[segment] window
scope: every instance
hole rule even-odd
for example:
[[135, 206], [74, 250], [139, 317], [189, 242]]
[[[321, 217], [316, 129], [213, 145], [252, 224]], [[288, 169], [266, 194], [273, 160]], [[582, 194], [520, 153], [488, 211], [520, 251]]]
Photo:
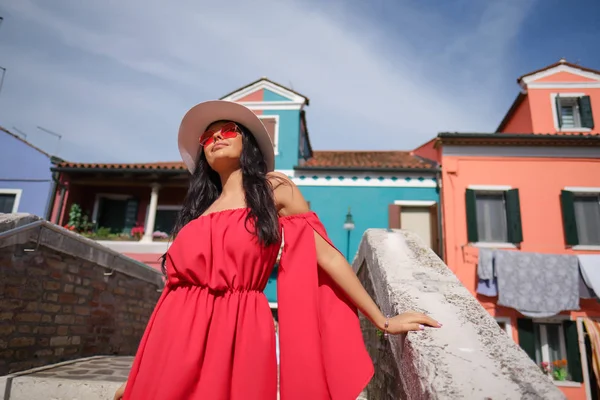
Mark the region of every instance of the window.
[[124, 233], [129, 234], [137, 221], [138, 205], [139, 203], [137, 199], [124, 195], [99, 195], [97, 201], [93, 218], [97, 228], [109, 228], [112, 233]]
[[593, 129], [594, 125], [592, 113], [590, 96], [570, 94], [554, 94], [555, 98], [555, 109], [557, 128], [559, 130], [582, 129]]
[[17, 213], [18, 209], [19, 202], [22, 190], [20, 189], [0, 189], [0, 213]]
[[278, 145], [279, 119], [279, 115], [258, 115], [265, 127], [274, 146], [275, 154], [278, 154]]
[[555, 361], [566, 360], [567, 357], [565, 339], [562, 324], [558, 323], [544, 323], [542, 324], [534, 323], [536, 362], [539, 366], [543, 362], [551, 364]]
[[520, 210], [519, 193], [518, 189], [502, 190], [491, 189], [466, 189], [466, 207], [468, 238], [469, 242], [474, 243], [512, 243], [514, 244], [522, 242], [522, 234]]
[[505, 331], [508, 336], [512, 338], [513, 334], [512, 335], [512, 330], [511, 321], [509, 317], [495, 317], [495, 319], [499, 327], [504, 331]]
[[12, 194], [0, 194], [0, 213], [11, 213], [13, 212], [16, 195]]
[[561, 202], [563, 218], [563, 224], [566, 244], [571, 246], [582, 245], [589, 245], [600, 246], [600, 192], [587, 192], [583, 189], [574, 192], [567, 190], [561, 191]]
[[542, 363], [548, 363], [551, 367], [555, 361], [566, 360], [567, 380], [571, 381], [582, 382], [582, 374], [577, 327], [575, 321], [554, 321], [542, 322], [537, 320], [525, 319], [518, 319], [519, 343], [521, 347], [536, 363], [542, 369]]
[[162, 206], [158, 205], [156, 213], [154, 231], [157, 232], [157, 231], [165, 233], [169, 235], [172, 233], [176, 220], [178, 214], [181, 208], [180, 206]]

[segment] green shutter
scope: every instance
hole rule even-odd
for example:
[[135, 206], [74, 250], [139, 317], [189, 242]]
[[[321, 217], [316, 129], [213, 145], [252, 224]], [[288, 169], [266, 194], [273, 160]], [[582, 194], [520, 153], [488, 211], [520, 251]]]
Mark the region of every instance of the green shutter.
[[533, 361], [536, 362], [535, 347], [535, 340], [534, 325], [532, 319], [522, 319], [517, 319], [518, 337], [520, 347], [524, 350]]
[[576, 222], [574, 204], [574, 195], [571, 191], [561, 190], [561, 204], [562, 210], [563, 224], [565, 239], [566, 244], [572, 246], [579, 244], [579, 241]]
[[521, 243], [523, 239], [520, 208], [519, 193], [519, 189], [513, 189], [506, 192], [506, 209], [507, 215], [508, 237], [509, 242], [516, 244]]
[[592, 112], [590, 96], [583, 96], [578, 99], [579, 108], [581, 120], [581, 127], [587, 128], [594, 129], [594, 124]]
[[474, 243], [478, 242], [477, 220], [476, 205], [476, 194], [475, 190], [467, 189], [466, 192], [466, 207], [467, 225], [468, 243]]
[[575, 321], [567, 321], [563, 323], [564, 334], [566, 343], [567, 361], [567, 367], [571, 377], [571, 381], [578, 382], [583, 382], [582, 369], [580, 355], [578, 335], [576, 323]]
[[131, 230], [135, 225], [137, 221], [138, 206], [139, 204], [138, 200], [134, 198], [127, 199], [125, 210], [125, 221], [123, 231], [123, 233], [130, 233]]
[[557, 94], [555, 98], [556, 113], [557, 117], [558, 128], [561, 129], [562, 127], [562, 116], [561, 111], [560, 96]]

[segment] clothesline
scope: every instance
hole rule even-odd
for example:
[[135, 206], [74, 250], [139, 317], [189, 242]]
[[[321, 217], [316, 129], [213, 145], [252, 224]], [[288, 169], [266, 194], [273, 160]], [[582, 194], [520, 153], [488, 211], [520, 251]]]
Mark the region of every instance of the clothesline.
[[580, 254], [545, 254], [537, 252], [511, 251], [503, 251], [487, 248], [481, 248], [477, 256], [477, 293], [491, 297], [498, 297], [497, 304], [515, 309], [525, 315], [538, 317], [554, 315], [567, 310], [578, 310], [580, 299], [598, 298], [600, 291], [600, 255]]
[[[481, 246], [470, 244], [464, 244], [460, 246], [463, 251], [465, 248], [478, 249], [503, 250], [507, 250], [509, 251], [516, 250], [531, 252], [538, 252], [547, 250], [551, 250], [553, 255], [555, 251], [568, 250], [572, 251], [577, 253], [566, 253], [569, 254], [580, 254], [579, 252], [586, 254], [595, 254], [594, 251], [597, 251], [600, 256], [600, 246], [596, 249], [575, 249], [568, 247], [561, 247], [559, 246], [531, 244], [528, 243], [525, 251], [522, 246], [508, 247], [502, 245], [494, 246]], [[564, 253], [555, 253], [558, 254], [566, 254]]]

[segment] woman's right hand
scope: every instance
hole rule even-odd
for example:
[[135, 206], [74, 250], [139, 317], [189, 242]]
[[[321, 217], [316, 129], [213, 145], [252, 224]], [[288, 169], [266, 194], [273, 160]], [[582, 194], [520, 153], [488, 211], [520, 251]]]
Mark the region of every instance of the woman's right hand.
[[125, 381], [117, 390], [115, 393], [114, 398], [114, 400], [121, 400], [124, 394], [127, 383], [127, 381]]

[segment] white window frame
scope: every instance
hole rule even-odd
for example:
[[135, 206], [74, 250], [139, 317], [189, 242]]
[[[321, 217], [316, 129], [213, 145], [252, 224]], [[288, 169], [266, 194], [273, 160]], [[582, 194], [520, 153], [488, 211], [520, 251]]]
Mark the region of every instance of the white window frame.
[[[419, 208], [423, 208], [430, 207], [437, 204], [437, 202], [433, 200], [429, 201], [430, 200], [396, 200], [392, 203], [401, 207], [402, 208], [412, 208], [410, 207]], [[432, 243], [428, 246], [437, 252], [437, 250], [433, 248], [436, 246]], [[430, 236], [433, 240], [433, 232], [430, 232]], [[430, 227], [431, 225], [431, 219], [430, 222]], [[436, 221], [438, 224], [440, 222]], [[438, 232], [439, 230], [439, 225], [438, 228]], [[439, 237], [439, 232], [438, 234]]]
[[[558, 111], [556, 105], [556, 97], [558, 96], [561, 98], [577, 98], [582, 97], [587, 95], [584, 93], [551, 93], [550, 96], [553, 118], [554, 125], [556, 132], [589, 132], [592, 130], [589, 128], [579, 127], [569, 128], [565, 128], [559, 127], [558, 120]], [[576, 109], [579, 114], [578, 118], [581, 125], [581, 116], [580, 111], [578, 105], [577, 105]]]
[[566, 356], [566, 343], [564, 333], [562, 326], [563, 321], [556, 321], [558, 320], [539, 322], [534, 319], [534, 323], [539, 325], [540, 333], [541, 346], [542, 362], [546, 362], [550, 363], [549, 349], [548, 340], [548, 336], [546, 326], [550, 324], [559, 325], [560, 329], [559, 330], [559, 344], [561, 353]]
[[13, 204], [13, 208], [11, 212], [12, 213], [17, 213], [18, 211], [22, 193], [22, 189], [0, 189], [0, 194], [2, 194], [15, 195], [15, 199]]
[[[159, 210], [164, 210], [179, 211], [181, 210], [183, 206], [181, 205], [157, 205], [156, 212], [157, 214]], [[149, 205], [146, 209], [145, 224], [147, 220], [148, 222], [148, 216], [150, 209]], [[156, 213], [155, 215], [155, 222], [156, 220]]]
[[[157, 205], [156, 211], [163, 210], [172, 210], [179, 211], [181, 210], [183, 206], [181, 205]], [[146, 208], [145, 217], [145, 222], [146, 220], [147, 222], [150, 209], [149, 205]]]
[[[502, 194], [514, 188], [508, 185], [470, 185], [466, 188], [478, 192], [490, 194]], [[514, 249], [519, 247], [513, 243], [505, 242], [477, 242], [472, 244], [474, 246], [480, 248], [507, 249]]]
[[262, 115], [257, 115], [259, 119], [275, 119], [274, 142], [273, 144], [274, 148], [274, 154], [277, 155], [279, 154], [278, 148], [279, 140], [279, 134], [280, 116], [277, 114], [260, 114]]
[[514, 341], [512, 328], [511, 319], [510, 317], [494, 317], [497, 322], [500, 322], [505, 324], [505, 330], [509, 337], [510, 338]]
[[[563, 322], [572, 320], [568, 315], [561, 315], [548, 318], [536, 318], [532, 319], [534, 324], [560, 324], [562, 328]], [[542, 362], [549, 362], [549, 350], [547, 342], [547, 334], [545, 326], [540, 326], [540, 339], [542, 342], [541, 346]], [[556, 386], [567, 387], [581, 387], [581, 383], [570, 381], [553, 381]], [[562, 353], [566, 355], [566, 339], [564, 335], [564, 329], [560, 329], [559, 330], [559, 343]], [[581, 342], [579, 348], [582, 359], [582, 369], [584, 369], [583, 358], [586, 354], [581, 352]], [[580, 338], [581, 332], [580, 323], [577, 322], [578, 337]], [[584, 370], [584, 378], [586, 373]]]
[[431, 201], [409, 200], [395, 200], [393, 205], [398, 205], [402, 207], [428, 207], [432, 206], [436, 204], [436, 201]]
[[[569, 191], [575, 194], [584, 195], [596, 195], [600, 196], [600, 187], [570, 187], [568, 186], [564, 188], [565, 191]], [[600, 251], [600, 245], [576, 245], [572, 247], [572, 250], [583, 251]]]

